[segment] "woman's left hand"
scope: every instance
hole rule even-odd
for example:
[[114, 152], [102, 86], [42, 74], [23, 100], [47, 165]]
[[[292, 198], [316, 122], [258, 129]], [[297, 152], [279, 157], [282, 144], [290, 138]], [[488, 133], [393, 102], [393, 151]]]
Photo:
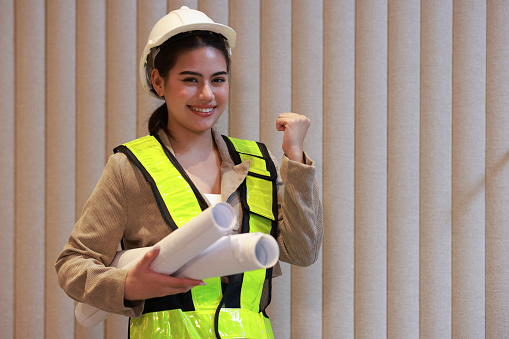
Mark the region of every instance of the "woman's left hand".
[[276, 129], [279, 131], [284, 131], [282, 147], [284, 154], [291, 160], [303, 163], [304, 162], [303, 147], [305, 137], [311, 121], [305, 116], [290, 112], [288, 113], [283, 113], [279, 115], [276, 121]]

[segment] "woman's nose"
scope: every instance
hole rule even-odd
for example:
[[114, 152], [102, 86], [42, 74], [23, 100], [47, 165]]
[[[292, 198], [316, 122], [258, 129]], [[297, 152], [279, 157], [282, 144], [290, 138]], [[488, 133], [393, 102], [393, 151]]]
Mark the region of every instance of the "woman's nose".
[[211, 100], [215, 97], [214, 96], [211, 86], [208, 84], [204, 84], [201, 89], [199, 96], [200, 99], [207, 100]]

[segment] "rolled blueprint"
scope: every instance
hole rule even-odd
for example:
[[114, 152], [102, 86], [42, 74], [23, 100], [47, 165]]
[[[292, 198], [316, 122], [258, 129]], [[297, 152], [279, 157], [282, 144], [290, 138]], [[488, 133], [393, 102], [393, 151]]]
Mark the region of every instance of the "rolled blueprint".
[[261, 233], [247, 233], [222, 237], [217, 241], [173, 274], [178, 277], [196, 279], [200, 280], [220, 276], [227, 276], [257, 269], [273, 267], [276, 264], [279, 257], [279, 248], [277, 242], [272, 236]]
[[[172, 243], [162, 240], [158, 243], [161, 247], [160, 253], [151, 266], [156, 272], [168, 274], [174, 276], [201, 280], [213, 277], [231, 275], [257, 269], [273, 267], [279, 258], [279, 248], [277, 242], [272, 236], [261, 233], [248, 233], [220, 237], [199, 250], [195, 245], [194, 238], [186, 243]], [[107, 318], [111, 314], [86, 304], [79, 303], [76, 307], [75, 314], [79, 323], [86, 327], [91, 327], [96, 325]], [[129, 268], [139, 261], [150, 248], [146, 247], [117, 252], [116, 256], [111, 265], [120, 268]], [[194, 254], [191, 258], [183, 262], [180, 251], [178, 254], [166, 246], [175, 246], [179, 248], [190, 247], [195, 249]], [[164, 247], [167, 254], [168, 266], [162, 259], [159, 266], [155, 267], [155, 263], [163, 252]], [[172, 261], [179, 261], [180, 265], [177, 270], [175, 265]], [[191, 222], [183, 228], [189, 227]]]
[[[272, 236], [261, 233], [248, 233], [234, 235], [224, 236], [185, 264], [177, 271], [170, 275], [178, 277], [188, 278], [201, 280], [213, 277], [231, 275], [258, 269], [273, 267], [276, 264], [279, 257], [279, 248], [277, 242]], [[87, 304], [78, 303], [75, 310], [75, 314], [78, 321], [82, 326], [88, 327], [92, 327], [98, 324], [110, 316], [111, 314], [96, 308]], [[140, 260], [146, 252], [148, 248], [137, 248], [118, 252], [111, 266], [122, 268]]]
[[[231, 232], [236, 224], [236, 217], [232, 207], [228, 204], [223, 202], [208, 208], [199, 215], [161, 240], [155, 246], [160, 246], [160, 251], [156, 258], [150, 266], [155, 272], [171, 275], [186, 263], [223, 236]], [[125, 255], [117, 255], [110, 266], [129, 269], [135, 265], [152, 247], [144, 247], [121, 252]]]
[[[158, 255], [150, 266], [157, 272], [170, 275], [190, 260], [223, 236], [231, 232], [236, 224], [236, 216], [234, 210], [229, 204], [222, 202], [208, 208], [183, 226], [174, 231], [157, 243], [156, 245], [160, 247], [160, 251]], [[76, 318], [80, 324], [86, 327], [94, 326], [103, 320], [107, 318], [110, 314], [89, 305], [78, 303], [75, 309], [75, 314]], [[116, 256], [112, 266], [129, 269], [147, 252], [153, 247], [146, 247], [133, 250], [135, 255], [131, 256], [126, 256], [122, 261], [122, 265], [118, 266], [120, 260]]]

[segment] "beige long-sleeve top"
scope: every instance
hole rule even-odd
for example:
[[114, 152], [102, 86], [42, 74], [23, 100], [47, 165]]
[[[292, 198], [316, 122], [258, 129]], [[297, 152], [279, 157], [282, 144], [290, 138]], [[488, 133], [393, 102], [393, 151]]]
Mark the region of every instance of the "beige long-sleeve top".
[[[74, 300], [86, 303], [109, 312], [137, 318], [143, 310], [144, 301], [124, 303], [124, 286], [127, 270], [109, 267], [116, 253], [119, 243], [123, 239], [125, 249], [152, 246], [171, 232], [171, 228], [163, 220], [150, 187], [137, 167], [130, 162], [124, 154], [118, 153], [110, 156], [101, 178], [83, 209], [82, 213], [55, 264], [58, 275], [58, 281], [63, 290]], [[280, 249], [280, 260], [294, 265], [307, 266], [317, 260], [323, 235], [322, 207], [319, 198], [319, 191], [315, 175], [316, 168], [312, 160], [305, 155], [305, 163], [301, 164], [284, 157], [279, 170], [276, 159], [271, 155], [278, 171], [277, 187], [278, 191], [278, 233], [276, 238]], [[221, 157], [221, 193], [222, 201], [226, 201], [233, 206], [237, 216], [242, 217], [241, 205], [236, 190], [244, 180], [249, 170], [249, 160], [236, 166], [231, 159], [226, 144], [218, 132], [213, 129], [212, 133]], [[173, 153], [170, 143], [165, 133], [161, 132], [159, 136], [164, 144]], [[280, 275], [279, 262], [274, 269], [274, 276]]]

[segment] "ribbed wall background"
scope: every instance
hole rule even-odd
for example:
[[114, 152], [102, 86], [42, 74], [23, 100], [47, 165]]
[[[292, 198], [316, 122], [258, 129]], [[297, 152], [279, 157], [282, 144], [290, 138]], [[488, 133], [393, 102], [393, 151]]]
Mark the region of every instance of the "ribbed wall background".
[[58, 288], [53, 264], [100, 175], [113, 146], [145, 134], [148, 115], [161, 102], [146, 95], [138, 81], [138, 60], [152, 25], [169, 10], [185, 5], [203, 10], [216, 21], [231, 25], [239, 35], [233, 57], [230, 105], [217, 128], [236, 137], [262, 140], [280, 158], [282, 134], [275, 131], [275, 117], [282, 112], [293, 111], [308, 115], [312, 121], [305, 147], [318, 166], [324, 207], [325, 235], [320, 261], [307, 269], [283, 265], [284, 276], [274, 281], [273, 302], [269, 310], [276, 338], [503, 338], [509, 336], [509, 72], [509, 3], [505, 0], [324, 0], [320, 1], [264, 0], [241, 1], [215, 0], [173, 1], [159, 0], [0, 0], [0, 219], [2, 234], [0, 241], [0, 304], [4, 312], [0, 318], [1, 338], [126, 338], [127, 321], [118, 315], [89, 330], [73, 322], [74, 303]]
[[[452, 241], [451, 223], [452, 195], [451, 191], [452, 155], [452, 39], [453, 35], [452, 22], [453, 5], [451, 1], [436, 0], [422, 2], [421, 9], [421, 30], [427, 34], [421, 34], [421, 47], [420, 132], [420, 198], [419, 265], [419, 278], [420, 292], [419, 296], [420, 334], [422, 338], [450, 338], [452, 329], [452, 257], [451, 253]], [[479, 259], [474, 265], [483, 264]]]

